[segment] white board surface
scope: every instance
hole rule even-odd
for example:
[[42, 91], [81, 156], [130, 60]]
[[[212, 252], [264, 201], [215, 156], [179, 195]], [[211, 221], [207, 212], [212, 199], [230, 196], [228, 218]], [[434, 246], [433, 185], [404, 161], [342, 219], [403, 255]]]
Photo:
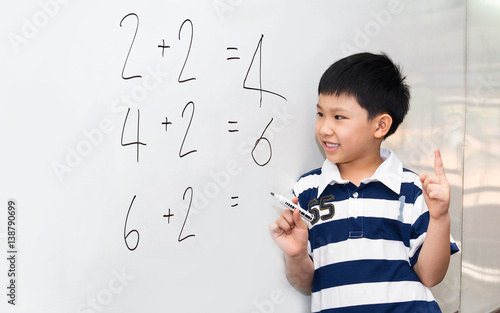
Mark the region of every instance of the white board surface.
[[[278, 217], [281, 208], [268, 193], [272, 191], [290, 196], [293, 183], [305, 171], [321, 166], [323, 157], [314, 139], [317, 82], [325, 69], [337, 59], [359, 51], [386, 52], [403, 68], [413, 89], [417, 113], [419, 104], [449, 91], [459, 94], [463, 89], [464, 7], [447, 1], [226, 1], [73, 1], [45, 0], [12, 2], [1, 13], [0, 70], [0, 137], [2, 144], [0, 194], [2, 232], [0, 285], [8, 287], [11, 262], [15, 268], [15, 306], [8, 303], [9, 296], [0, 296], [1, 312], [307, 312], [310, 298], [294, 290], [285, 278], [283, 255], [268, 235], [268, 225]], [[411, 145], [399, 134], [390, 144], [404, 160], [421, 167]], [[15, 208], [15, 244], [10, 250], [8, 243], [9, 200]], [[418, 131], [419, 116], [409, 117], [401, 132]], [[444, 83], [438, 76], [444, 67], [460, 73]], [[451, 151], [460, 143], [451, 141], [448, 146]], [[454, 308], [456, 300], [443, 305]]]

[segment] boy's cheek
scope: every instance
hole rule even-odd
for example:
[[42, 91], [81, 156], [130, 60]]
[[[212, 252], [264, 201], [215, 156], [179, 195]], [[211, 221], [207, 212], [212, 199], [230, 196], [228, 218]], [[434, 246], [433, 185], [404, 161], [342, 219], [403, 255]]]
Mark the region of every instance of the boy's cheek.
[[315, 127], [315, 134], [317, 139], [318, 137], [318, 141], [321, 137], [321, 133], [322, 127], [324, 127], [323, 123], [317, 121]]

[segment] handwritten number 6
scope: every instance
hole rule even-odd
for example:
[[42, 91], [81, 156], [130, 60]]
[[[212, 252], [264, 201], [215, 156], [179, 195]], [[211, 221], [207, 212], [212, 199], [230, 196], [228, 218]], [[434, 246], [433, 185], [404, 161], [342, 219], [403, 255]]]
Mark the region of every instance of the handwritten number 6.
[[[136, 197], [135, 194], [134, 196], [128, 210], [125, 222], [124, 229], [124, 240], [127, 247], [130, 251], [134, 251], [137, 247], [139, 243], [140, 236], [138, 231], [135, 229], [133, 229], [127, 233], [127, 231], [126, 231], [129, 214], [131, 210], [133, 204]], [[132, 233], [135, 233], [137, 236], [137, 240], [134, 246], [133, 247], [129, 246], [127, 239]]]
[[[262, 167], [268, 164], [270, 161], [272, 157], [272, 149], [270, 141], [265, 137], [264, 138], [264, 133], [265, 133], [268, 127], [269, 127], [273, 120], [273, 117], [266, 127], [259, 138], [256, 142], [253, 149], [252, 148], [251, 154], [253, 159], [256, 164]], [[266, 162], [262, 163], [259, 163], [256, 159], [254, 153], [257, 147], [262, 140], [266, 141], [268, 143], [269, 149], [269, 157]]]

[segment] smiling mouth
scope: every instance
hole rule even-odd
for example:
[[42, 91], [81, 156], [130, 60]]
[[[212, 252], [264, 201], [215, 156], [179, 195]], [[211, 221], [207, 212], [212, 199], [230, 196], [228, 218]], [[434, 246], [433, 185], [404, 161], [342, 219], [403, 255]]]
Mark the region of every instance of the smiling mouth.
[[325, 146], [329, 148], [335, 148], [340, 146], [340, 144], [329, 143], [325, 142]]

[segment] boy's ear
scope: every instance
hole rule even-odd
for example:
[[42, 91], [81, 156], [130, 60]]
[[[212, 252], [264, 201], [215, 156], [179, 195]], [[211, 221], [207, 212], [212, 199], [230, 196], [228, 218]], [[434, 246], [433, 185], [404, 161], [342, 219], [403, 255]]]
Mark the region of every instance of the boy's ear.
[[388, 114], [384, 113], [379, 115], [374, 119], [377, 123], [377, 127], [375, 131], [374, 136], [378, 139], [383, 139], [390, 129], [393, 121], [391, 116]]

